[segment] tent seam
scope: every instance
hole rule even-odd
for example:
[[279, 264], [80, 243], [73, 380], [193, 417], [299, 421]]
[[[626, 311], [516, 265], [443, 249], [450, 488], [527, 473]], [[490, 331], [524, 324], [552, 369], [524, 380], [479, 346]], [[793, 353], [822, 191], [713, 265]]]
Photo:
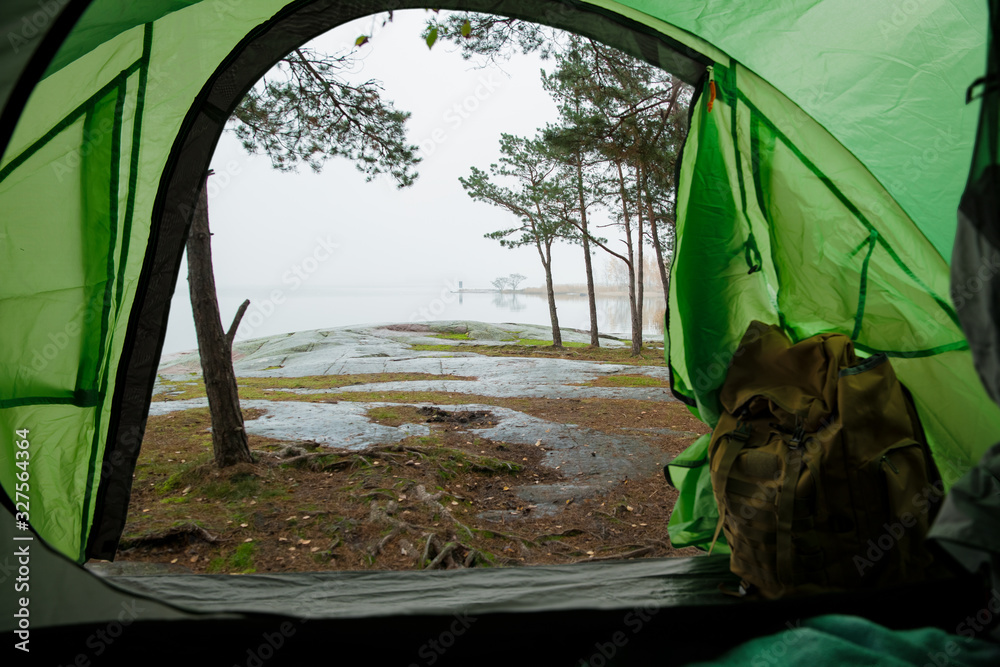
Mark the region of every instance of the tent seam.
[[144, 30], [143, 53], [140, 60], [138, 89], [136, 95], [135, 117], [133, 121], [133, 127], [126, 211], [123, 223], [122, 244], [120, 254], [115, 303], [116, 313], [120, 312], [123, 293], [124, 275], [127, 264], [135, 205], [141, 137], [141, 132], [151, 55], [153, 23], [146, 23]]
[[94, 94], [56, 124], [44, 135], [32, 144], [0, 170], [0, 183], [49, 142], [78, 120], [110, 92], [118, 86], [123, 75], [126, 77], [138, 70], [139, 62], [138, 60], [120, 73]]
[[109, 322], [114, 291], [115, 261], [115, 250], [117, 243], [121, 162], [121, 139], [123, 128], [124, 105], [126, 99], [128, 74], [124, 72], [120, 76], [121, 80], [115, 107], [115, 115], [110, 164], [109, 248], [107, 262], [107, 283], [105, 288], [101, 335], [99, 346], [95, 383], [99, 383], [98, 400], [94, 417], [94, 437], [90, 452], [87, 475], [87, 480], [81, 515], [81, 526], [79, 562], [86, 560], [86, 545], [91, 523], [90, 517], [92, 506], [97, 455], [102, 434], [101, 419], [104, 402], [106, 398], [109, 376], [108, 367], [110, 360], [108, 341]]
[[[875, 230], [874, 226], [864, 215], [810, 159], [782, 132], [744, 95], [737, 91], [740, 99], [753, 111], [757, 113], [761, 119], [768, 127], [793, 153], [831, 192], [855, 217], [870, 233]], [[951, 306], [920, 280], [895, 252], [882, 235], [878, 235], [878, 242], [887, 252], [901, 270], [936, 302], [957, 327], [961, 329], [957, 316]]]

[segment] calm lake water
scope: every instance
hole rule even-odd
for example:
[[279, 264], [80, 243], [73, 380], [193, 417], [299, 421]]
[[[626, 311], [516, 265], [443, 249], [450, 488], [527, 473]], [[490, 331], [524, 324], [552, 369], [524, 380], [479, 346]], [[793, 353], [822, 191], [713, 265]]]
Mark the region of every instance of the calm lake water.
[[[545, 296], [532, 294], [454, 293], [446, 289], [327, 288], [279, 292], [264, 290], [219, 291], [222, 318], [227, 328], [239, 304], [247, 297], [252, 302], [237, 334], [237, 341], [289, 332], [353, 325], [434, 320], [466, 320], [549, 325], [548, 306]], [[190, 307], [185, 294], [177, 294], [172, 304], [164, 354], [196, 349], [197, 345]], [[601, 333], [629, 335], [630, 325], [628, 298], [623, 296], [597, 296], [598, 326]], [[561, 295], [556, 297], [560, 327], [589, 329], [589, 315], [586, 295]], [[664, 309], [662, 297], [644, 299], [644, 334], [662, 334]]]

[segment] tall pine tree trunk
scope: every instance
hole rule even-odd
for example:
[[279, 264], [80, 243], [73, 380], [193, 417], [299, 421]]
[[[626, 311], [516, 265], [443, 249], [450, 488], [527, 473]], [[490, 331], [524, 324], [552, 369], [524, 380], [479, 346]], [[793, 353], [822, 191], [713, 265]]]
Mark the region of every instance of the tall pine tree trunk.
[[631, 229], [631, 223], [627, 205], [628, 197], [621, 161], [616, 161], [616, 165], [619, 179], [620, 193], [628, 259], [627, 263], [629, 276], [629, 299], [632, 328], [632, 339], [631, 356], [640, 356], [642, 341], [641, 319], [637, 323], [638, 309], [636, 299], [636, 282], [635, 257]]
[[[247, 441], [232, 362], [232, 337], [223, 330], [218, 304], [212, 263], [208, 214], [207, 187], [209, 171], [205, 178], [188, 237], [187, 248], [189, 288], [205, 385], [211, 414], [213, 447], [215, 462], [220, 469], [241, 462], [253, 462]], [[234, 334], [240, 316], [245, 310], [245, 303], [230, 332]]]
[[653, 209], [650, 202], [648, 188], [646, 194], [647, 211], [650, 221], [650, 225], [653, 244], [656, 256], [659, 275], [663, 292], [664, 303], [669, 305], [669, 280], [665, 260]]
[[637, 304], [635, 317], [638, 325], [639, 333], [639, 343], [641, 348], [642, 342], [644, 295], [645, 266], [644, 261], [643, 203], [641, 183], [642, 173], [641, 164], [637, 168], [636, 195], [637, 193], [636, 207], [638, 232], [637, 233]]
[[541, 243], [535, 242], [545, 271], [546, 285], [553, 339], [553, 347], [562, 348], [561, 330], [559, 326], [555, 298], [554, 287], [551, 269], [551, 243], [544, 243], [544, 251]]
[[577, 150], [577, 184], [579, 193], [581, 226], [585, 259], [585, 266], [587, 285], [590, 320], [591, 346], [600, 347], [597, 319], [596, 299], [592, 265], [584, 187], [582, 163], [582, 152]]

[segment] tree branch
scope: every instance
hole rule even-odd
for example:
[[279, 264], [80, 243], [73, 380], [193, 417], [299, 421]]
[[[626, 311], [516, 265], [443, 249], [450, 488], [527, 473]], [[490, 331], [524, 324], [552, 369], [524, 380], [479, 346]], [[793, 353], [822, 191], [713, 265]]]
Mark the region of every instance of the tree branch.
[[232, 323], [226, 335], [226, 341], [231, 353], [236, 332], [241, 321], [250, 303], [250, 299], [246, 299], [241, 305], [235, 315]]

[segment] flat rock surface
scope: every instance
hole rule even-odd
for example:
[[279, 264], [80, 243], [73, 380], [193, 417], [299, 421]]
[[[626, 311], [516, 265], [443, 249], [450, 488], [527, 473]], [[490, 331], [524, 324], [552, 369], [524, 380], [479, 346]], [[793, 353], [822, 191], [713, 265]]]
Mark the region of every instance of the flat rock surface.
[[[571, 398], [610, 398], [665, 401], [674, 400], [666, 387], [597, 388], [577, 385], [615, 374], [644, 374], [667, 383], [670, 375], [665, 367], [637, 366], [562, 359], [493, 357], [462, 351], [462, 342], [480, 345], [500, 345], [521, 338], [551, 340], [551, 331], [532, 325], [488, 325], [472, 322], [433, 323], [435, 331], [464, 333], [470, 336], [485, 336], [465, 341], [434, 338], [430, 331], [399, 331], [389, 327], [422, 328], [431, 324], [381, 325], [309, 331], [254, 340], [238, 344], [234, 352], [234, 369], [237, 377], [290, 377], [382, 373], [423, 373], [442, 376], [441, 380], [424, 380], [355, 385], [340, 388], [336, 391], [447, 391], [497, 397]], [[169, 381], [189, 380], [201, 373], [196, 351], [165, 359], [160, 367], [159, 378]], [[589, 343], [589, 334], [568, 330], [563, 333], [564, 342]], [[412, 345], [451, 345], [455, 352], [412, 350]], [[621, 347], [627, 345], [617, 340], [602, 340], [602, 345]], [[473, 381], [448, 380], [447, 375], [475, 377]], [[321, 393], [327, 390], [291, 389], [297, 393]]]
[[[552, 339], [547, 328], [527, 325], [495, 325], [472, 322], [437, 322], [381, 325], [301, 332], [238, 343], [234, 352], [234, 367], [238, 377], [292, 377], [370, 373], [419, 373], [441, 375], [443, 379], [353, 385], [332, 390], [289, 389], [297, 393], [396, 391], [442, 391], [494, 397], [633, 399], [651, 401], [675, 401], [666, 387], [636, 387], [614, 388], [578, 386], [601, 377], [620, 373], [643, 374], [667, 382], [669, 374], [663, 366], [639, 366], [544, 358], [489, 357], [462, 350], [462, 343], [503, 344], [519, 338]], [[433, 406], [441, 410], [484, 410], [492, 414], [495, 425], [475, 432], [494, 441], [541, 446], [546, 453], [544, 464], [565, 474], [567, 482], [555, 485], [526, 485], [517, 490], [524, 501], [554, 509], [563, 503], [600, 494], [602, 488], [628, 477], [647, 476], [663, 467], [667, 457], [650, 442], [649, 435], [693, 435], [666, 429], [634, 429], [635, 435], [614, 435], [572, 424], [555, 423], [504, 407], [471, 404]], [[427, 424], [406, 424], [396, 427], [372, 423], [365, 414], [369, 409], [394, 403], [344, 401], [332, 403], [293, 401], [243, 400], [242, 407], [263, 409], [263, 416], [246, 422], [247, 433], [291, 441], [310, 441], [333, 448], [355, 450], [431, 433]], [[188, 381], [201, 374], [196, 352], [164, 358], [159, 371], [162, 382]], [[150, 415], [207, 406], [207, 398], [151, 403]], [[589, 342], [589, 333], [565, 331], [564, 342]], [[453, 345], [454, 352], [412, 350], [414, 345]], [[458, 341], [433, 337], [434, 332], [468, 334], [472, 340]], [[472, 377], [476, 380], [449, 380], [448, 375]], [[617, 347], [627, 343], [606, 341]], [[158, 382], [157, 392], [167, 388]]]

